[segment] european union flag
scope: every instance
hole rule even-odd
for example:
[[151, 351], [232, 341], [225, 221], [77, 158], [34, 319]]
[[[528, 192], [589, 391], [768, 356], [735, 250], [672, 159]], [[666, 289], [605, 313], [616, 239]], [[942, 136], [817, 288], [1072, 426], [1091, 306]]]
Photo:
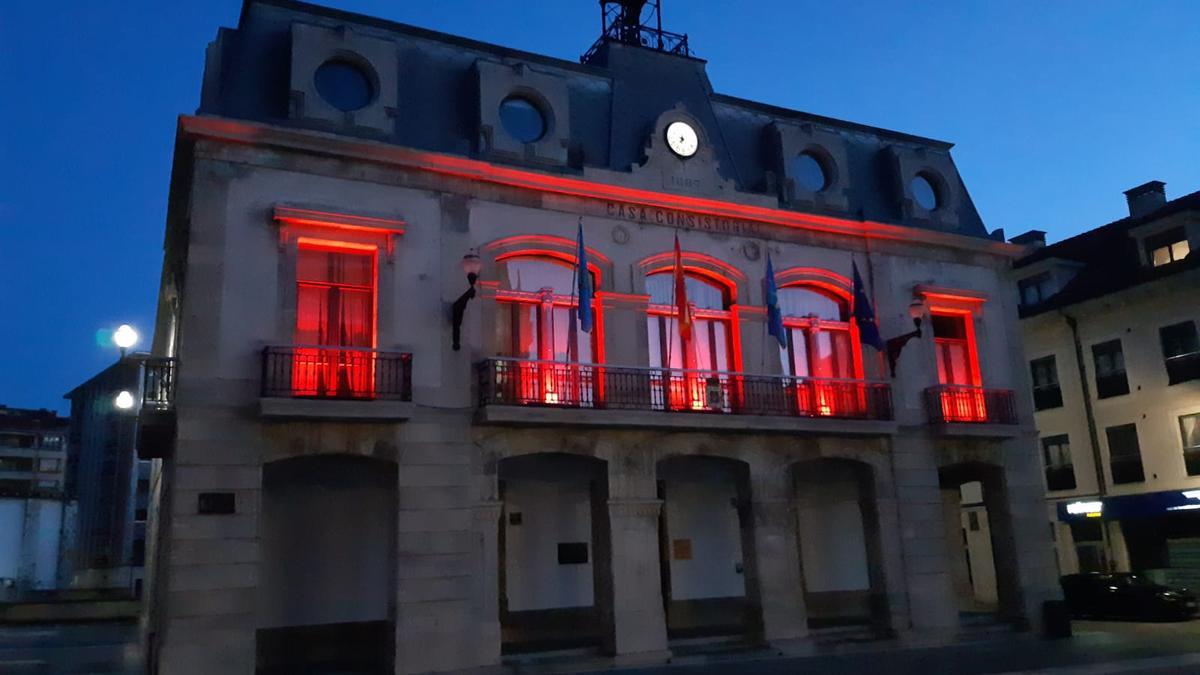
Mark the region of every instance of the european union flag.
[[856, 264], [852, 260], [853, 278], [854, 308], [853, 315], [859, 330], [860, 340], [863, 344], [869, 345], [881, 352], [885, 350], [885, 345], [878, 328], [874, 311], [867, 296]]
[[582, 223], [580, 219], [577, 238], [577, 266], [576, 273], [577, 281], [579, 330], [590, 334], [593, 324], [593, 281], [589, 272], [587, 254], [583, 239]]
[[765, 276], [763, 280], [763, 286], [768, 319], [768, 334], [776, 338], [782, 348], [787, 348], [787, 336], [778, 302], [778, 292], [772, 262], [768, 251]]

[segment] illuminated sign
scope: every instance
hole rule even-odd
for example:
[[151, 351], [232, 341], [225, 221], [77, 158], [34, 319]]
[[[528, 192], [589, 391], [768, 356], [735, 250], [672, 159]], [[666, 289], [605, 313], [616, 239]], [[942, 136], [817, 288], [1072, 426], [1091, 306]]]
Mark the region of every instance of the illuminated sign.
[[1076, 515], [1085, 514], [1089, 515], [1094, 514], [1099, 515], [1103, 509], [1103, 503], [1099, 501], [1090, 501], [1088, 502], [1075, 502], [1066, 504], [1066, 510], [1068, 514]]
[[1181, 493], [1184, 498], [1200, 500], [1200, 490], [1188, 490]]

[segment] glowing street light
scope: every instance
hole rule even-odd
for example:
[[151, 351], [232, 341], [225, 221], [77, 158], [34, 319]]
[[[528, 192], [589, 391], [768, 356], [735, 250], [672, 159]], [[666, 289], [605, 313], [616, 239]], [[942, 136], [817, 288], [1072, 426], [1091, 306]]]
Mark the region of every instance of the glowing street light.
[[126, 390], [121, 390], [114, 398], [114, 405], [121, 410], [127, 410], [132, 408], [135, 402], [132, 394]]
[[113, 335], [113, 342], [120, 348], [122, 359], [125, 355], [127, 349], [133, 346], [137, 343], [139, 337], [137, 331], [131, 326], [127, 324], [122, 324], [116, 330]]

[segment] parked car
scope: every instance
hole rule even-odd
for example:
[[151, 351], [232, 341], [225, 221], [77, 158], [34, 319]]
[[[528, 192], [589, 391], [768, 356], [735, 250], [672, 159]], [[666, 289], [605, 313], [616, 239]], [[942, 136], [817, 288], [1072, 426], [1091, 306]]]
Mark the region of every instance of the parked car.
[[1076, 617], [1117, 618], [1133, 620], [1187, 620], [1197, 614], [1197, 596], [1186, 588], [1176, 588], [1155, 583], [1144, 576], [1130, 573], [1082, 573], [1062, 576], [1060, 580], [1068, 610]]

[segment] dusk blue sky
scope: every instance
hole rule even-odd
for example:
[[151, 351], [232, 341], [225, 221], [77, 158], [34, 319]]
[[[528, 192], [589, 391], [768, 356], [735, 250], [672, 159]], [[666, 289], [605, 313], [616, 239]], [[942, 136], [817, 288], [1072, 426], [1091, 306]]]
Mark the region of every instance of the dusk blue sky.
[[[1166, 1], [841, 2], [783, 0], [720, 2], [664, 0], [665, 28], [688, 33], [718, 92], [953, 142], [956, 163], [986, 224], [1012, 235], [1037, 227], [1055, 241], [1126, 215], [1122, 191], [1151, 179], [1166, 181], [1169, 198], [1200, 189], [1200, 7], [1194, 0]], [[97, 343], [97, 332], [128, 321], [147, 334], [152, 331], [176, 116], [197, 108], [205, 47], [220, 26], [236, 26], [241, 0], [172, 1], [128, 0], [122, 2], [6, 0], [0, 6], [0, 405], [67, 409], [61, 395], [115, 359], [117, 350]], [[596, 0], [442, 0], [436, 1], [330, 0], [337, 7], [567, 59], [576, 59], [599, 34]]]

